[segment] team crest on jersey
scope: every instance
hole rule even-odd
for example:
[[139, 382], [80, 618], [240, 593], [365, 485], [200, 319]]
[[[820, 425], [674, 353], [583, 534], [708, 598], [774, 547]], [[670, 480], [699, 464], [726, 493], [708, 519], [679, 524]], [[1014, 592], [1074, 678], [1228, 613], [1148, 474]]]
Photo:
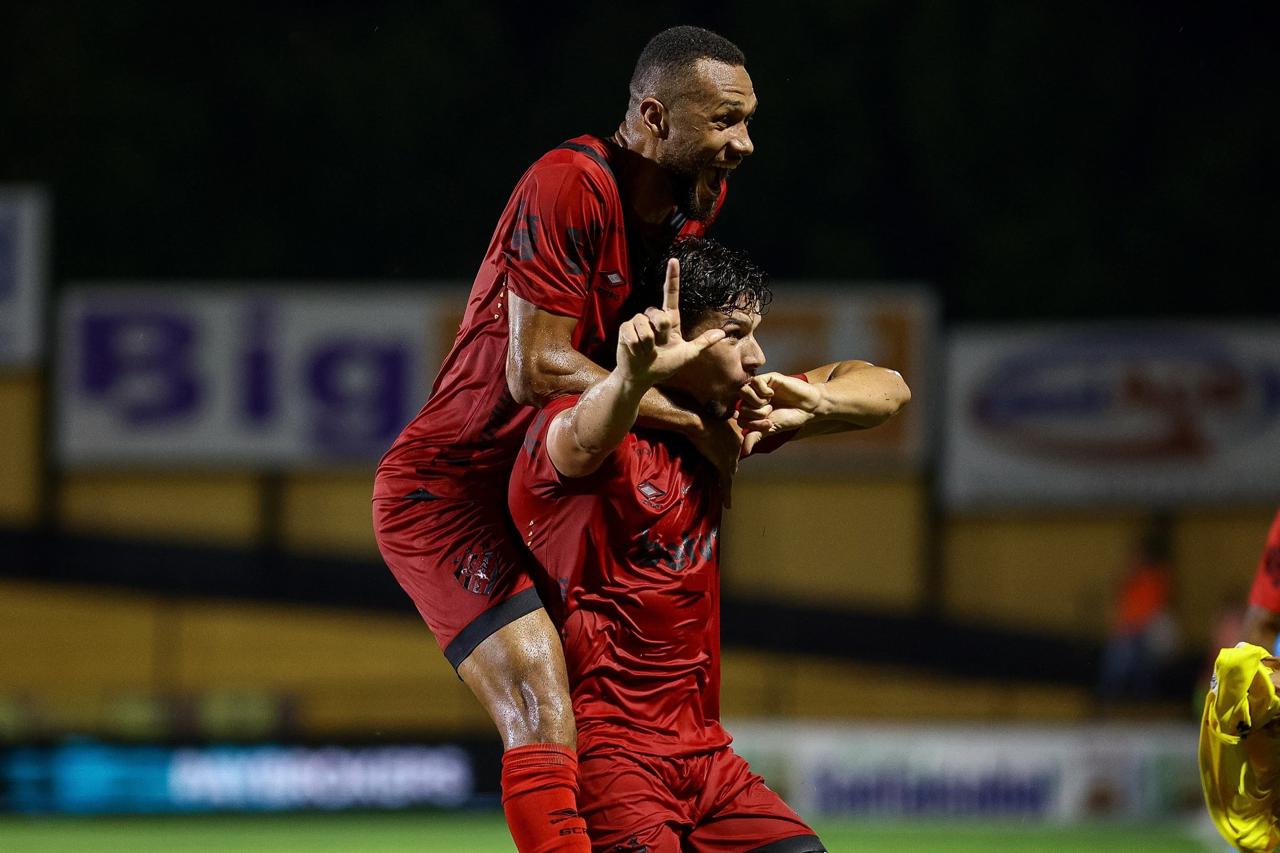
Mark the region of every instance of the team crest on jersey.
[[483, 546], [479, 550], [469, 551], [455, 558], [453, 562], [456, 567], [454, 574], [455, 579], [469, 592], [487, 596], [491, 594], [501, 572], [501, 567], [498, 562], [496, 549]]

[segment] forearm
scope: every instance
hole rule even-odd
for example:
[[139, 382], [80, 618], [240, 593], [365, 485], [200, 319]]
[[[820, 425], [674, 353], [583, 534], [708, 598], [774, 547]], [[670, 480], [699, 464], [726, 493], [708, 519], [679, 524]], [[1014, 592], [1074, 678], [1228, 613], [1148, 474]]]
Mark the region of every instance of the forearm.
[[516, 402], [540, 408], [558, 397], [583, 393], [608, 375], [608, 371], [574, 349], [549, 348], [525, 359], [514, 357], [514, 352], [509, 355], [507, 367], [508, 386]]
[[636, 382], [615, 370], [585, 392], [569, 416], [568, 429], [578, 452], [588, 457], [603, 458], [617, 448], [635, 423], [643, 399], [650, 386]]
[[860, 428], [874, 427], [896, 414], [911, 398], [911, 392], [899, 372], [860, 361], [845, 361], [819, 369], [819, 375], [809, 377], [818, 393], [818, 398], [813, 410], [813, 423], [836, 422]]
[[643, 427], [670, 431], [690, 436], [703, 427], [703, 420], [700, 414], [677, 403], [659, 388], [653, 386], [642, 397], [636, 422]]

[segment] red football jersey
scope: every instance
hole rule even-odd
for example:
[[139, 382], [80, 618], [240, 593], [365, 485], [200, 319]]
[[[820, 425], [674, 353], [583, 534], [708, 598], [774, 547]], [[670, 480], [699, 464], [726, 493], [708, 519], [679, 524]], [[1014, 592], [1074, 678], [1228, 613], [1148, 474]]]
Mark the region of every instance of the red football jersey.
[[[424, 407], [398, 437], [379, 465], [374, 497], [400, 497], [426, 478], [432, 479], [432, 490], [444, 497], [476, 498], [484, 490], [501, 500], [510, 466], [536, 409], [515, 403], [507, 389], [508, 291], [546, 311], [577, 319], [573, 347], [604, 366], [612, 366], [614, 341], [621, 319], [660, 301], [662, 293], [639, 288], [641, 273], [676, 236], [701, 236], [714, 218], [704, 222], [685, 219], [676, 209], [664, 227], [646, 228], [628, 221], [618, 187], [634, 155], [606, 139], [584, 135], [560, 145], [535, 162], [519, 181], [504, 211], [473, 284], [462, 324]], [[716, 215], [728, 190], [722, 183]]]
[[638, 430], [629, 434], [595, 474], [581, 478], [562, 478], [544, 448], [549, 421], [576, 403], [576, 396], [555, 401], [539, 412], [511, 475], [510, 506], [514, 523], [552, 584], [559, 587], [561, 600], [545, 602], [561, 630], [582, 755], [600, 746], [619, 747], [650, 755], [687, 756], [722, 747], [731, 741], [719, 721], [719, 529], [722, 501], [715, 470], [681, 437]]
[[1280, 612], [1280, 512], [1278, 512], [1271, 526], [1261, 558], [1259, 562], [1250, 596], [1250, 603], [1275, 612]]

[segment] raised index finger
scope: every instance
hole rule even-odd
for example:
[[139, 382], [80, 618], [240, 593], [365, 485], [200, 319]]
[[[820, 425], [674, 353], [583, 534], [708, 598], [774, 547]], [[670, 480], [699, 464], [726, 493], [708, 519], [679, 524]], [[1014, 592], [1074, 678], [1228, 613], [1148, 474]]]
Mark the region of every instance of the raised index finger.
[[670, 258], [667, 265], [662, 310], [667, 311], [679, 311], [679, 280], [680, 272], [679, 261], [674, 258]]

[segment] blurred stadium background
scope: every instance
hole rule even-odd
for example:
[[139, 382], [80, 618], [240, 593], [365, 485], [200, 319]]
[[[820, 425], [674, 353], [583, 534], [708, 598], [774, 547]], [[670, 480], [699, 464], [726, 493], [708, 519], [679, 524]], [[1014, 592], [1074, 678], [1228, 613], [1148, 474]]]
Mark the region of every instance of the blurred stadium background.
[[[724, 536], [724, 712], [742, 750], [838, 850], [1203, 850], [1193, 749], [1207, 657], [1242, 603], [1280, 494], [1280, 213], [1264, 184], [1277, 131], [1271, 6], [1198, 4], [744, 3], [615, 8], [471, 3], [281, 4], [242, 13], [150, 3], [6, 4], [0, 14], [0, 811], [2, 850], [511, 850], [496, 802], [499, 743], [481, 709], [455, 677], [373, 548], [368, 497], [376, 458], [420, 404], [456, 326], [468, 283], [511, 186], [532, 159], [568, 136], [611, 130], [622, 113], [630, 64], [649, 35], [676, 22], [714, 27], [744, 47], [761, 102], [754, 158], [734, 181], [718, 237], [750, 251], [780, 282], [763, 338], [774, 367], [794, 369], [853, 354], [903, 369], [916, 399], [897, 424], [827, 447], [824, 464], [804, 452], [744, 465]], [[1152, 682], [1104, 674], [1103, 657], [1125, 602], [1159, 618]], [[1170, 567], [1168, 590], [1146, 599], [1125, 580], [1150, 563]]]

